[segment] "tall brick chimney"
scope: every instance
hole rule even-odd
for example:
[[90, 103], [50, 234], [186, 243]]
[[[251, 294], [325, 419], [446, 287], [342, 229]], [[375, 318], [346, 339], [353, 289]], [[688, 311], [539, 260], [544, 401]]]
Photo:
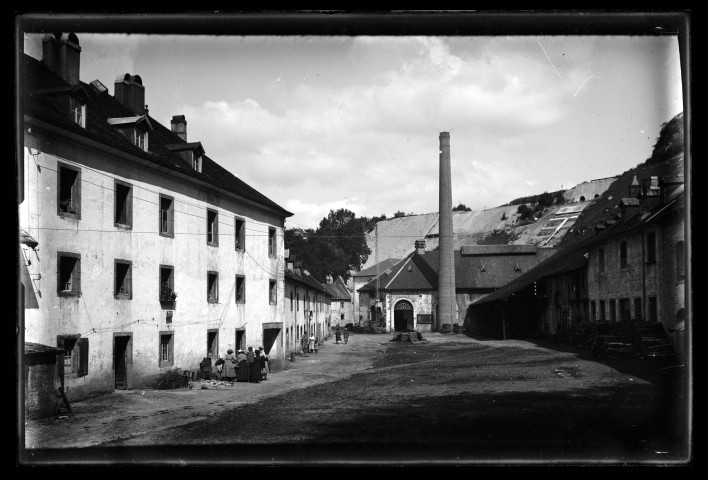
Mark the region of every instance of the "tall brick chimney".
[[79, 77], [80, 71], [80, 56], [81, 48], [77, 37], [74, 33], [62, 34], [45, 34], [42, 39], [42, 62], [52, 71], [58, 75], [64, 80], [71, 85], [78, 85], [80, 81]]
[[187, 122], [184, 115], [174, 115], [171, 120], [171, 131], [181, 138], [182, 140], [187, 141]]
[[438, 315], [436, 328], [441, 329], [444, 324], [450, 324], [450, 332], [454, 331], [452, 325], [457, 320], [455, 286], [454, 253], [452, 215], [450, 143], [450, 132], [441, 132], [439, 136], [440, 147], [439, 166], [439, 261], [438, 284]]
[[140, 76], [127, 74], [118, 75], [114, 83], [114, 97], [124, 106], [137, 115], [143, 115], [146, 113], [145, 104], [145, 88], [142, 84], [142, 80]]

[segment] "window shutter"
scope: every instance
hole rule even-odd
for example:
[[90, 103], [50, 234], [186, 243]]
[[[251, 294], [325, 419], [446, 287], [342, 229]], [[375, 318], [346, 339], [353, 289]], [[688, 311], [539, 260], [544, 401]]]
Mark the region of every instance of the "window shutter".
[[130, 300], [131, 298], [132, 300], [132, 265], [131, 263], [128, 267], [126, 276], [125, 280], [126, 292]]
[[74, 275], [72, 287], [72, 291], [75, 293], [80, 294], [82, 290], [81, 289], [81, 260], [79, 256], [76, 260], [74, 268]]
[[170, 201], [170, 206], [168, 210], [168, 226], [170, 235], [174, 236], [175, 232], [174, 227], [174, 204], [175, 200], [174, 199]]
[[219, 232], [218, 223], [219, 217], [218, 213], [215, 214], [214, 223], [214, 242], [217, 246], [219, 243]]
[[79, 349], [79, 360], [78, 375], [83, 376], [88, 374], [88, 365], [89, 343], [89, 338], [79, 338], [77, 341]]
[[126, 201], [126, 221], [128, 225], [132, 227], [133, 223], [132, 222], [132, 212], [133, 194], [133, 190], [132, 186], [131, 186], [128, 193]]
[[79, 170], [76, 177], [74, 184], [72, 187], [72, 197], [74, 200], [74, 208], [77, 216], [81, 219], [81, 171]]

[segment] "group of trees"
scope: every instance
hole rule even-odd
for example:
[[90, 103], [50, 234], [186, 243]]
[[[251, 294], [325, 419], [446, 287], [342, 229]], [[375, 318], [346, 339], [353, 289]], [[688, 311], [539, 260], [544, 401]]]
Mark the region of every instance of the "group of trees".
[[[557, 191], [552, 193], [546, 192], [530, 197], [524, 197], [510, 202], [510, 205], [519, 205], [517, 212], [520, 215], [519, 220], [523, 222], [533, 220], [537, 215], [541, 215], [543, 211], [554, 204], [562, 205], [565, 201], [563, 194], [563, 191]], [[534, 204], [534, 207], [528, 207], [528, 203]]]
[[366, 233], [372, 229], [379, 220], [386, 219], [385, 215], [371, 218], [363, 217], [357, 217], [355, 213], [346, 209], [330, 210], [327, 217], [321, 220], [317, 229], [285, 229], [285, 248], [290, 249], [295, 253], [297, 260], [303, 262], [303, 267], [319, 281], [323, 281], [327, 275], [340, 276], [346, 281], [349, 277], [352, 270], [358, 271], [367, 260], [371, 252], [366, 241]]

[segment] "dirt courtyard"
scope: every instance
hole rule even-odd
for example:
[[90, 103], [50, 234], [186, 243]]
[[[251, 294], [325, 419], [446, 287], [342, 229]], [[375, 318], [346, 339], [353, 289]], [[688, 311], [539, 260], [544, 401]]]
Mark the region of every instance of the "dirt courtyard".
[[73, 404], [72, 414], [26, 422], [20, 463], [185, 464], [423, 464], [643, 464], [684, 465], [691, 461], [690, 422], [683, 368], [672, 364], [652, 364], [636, 359], [596, 361], [586, 352], [558, 344], [514, 340], [481, 342], [462, 335], [429, 334], [419, 344], [392, 342], [389, 334], [352, 334], [347, 345], [326, 341], [317, 353], [298, 357], [260, 384], [237, 383], [225, 387], [203, 389], [198, 381], [193, 389], [120, 391]]

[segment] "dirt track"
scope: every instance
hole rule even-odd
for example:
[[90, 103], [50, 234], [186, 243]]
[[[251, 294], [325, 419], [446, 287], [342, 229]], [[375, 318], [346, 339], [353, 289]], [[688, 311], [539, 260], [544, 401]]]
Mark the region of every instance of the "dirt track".
[[49, 449], [52, 458], [60, 458], [64, 449], [99, 445], [107, 459], [123, 448], [174, 447], [178, 450], [158, 450], [158, 459], [200, 462], [211, 458], [214, 445], [233, 445], [226, 457], [216, 453], [216, 461], [318, 462], [345, 457], [350, 461], [419, 461], [423, 459], [455, 462], [530, 461], [681, 463], [689, 456], [684, 430], [678, 427], [685, 415], [675, 383], [655, 367], [650, 368], [638, 361], [598, 362], [572, 349], [513, 340], [480, 342], [461, 335], [427, 334], [427, 342], [411, 345], [390, 342], [391, 335], [351, 335], [348, 346], [325, 342], [318, 353], [287, 363], [287, 370], [272, 374], [261, 384], [238, 384], [222, 390], [127, 391], [74, 404], [74, 413], [66, 418], [28, 422], [26, 432], [28, 449]]

